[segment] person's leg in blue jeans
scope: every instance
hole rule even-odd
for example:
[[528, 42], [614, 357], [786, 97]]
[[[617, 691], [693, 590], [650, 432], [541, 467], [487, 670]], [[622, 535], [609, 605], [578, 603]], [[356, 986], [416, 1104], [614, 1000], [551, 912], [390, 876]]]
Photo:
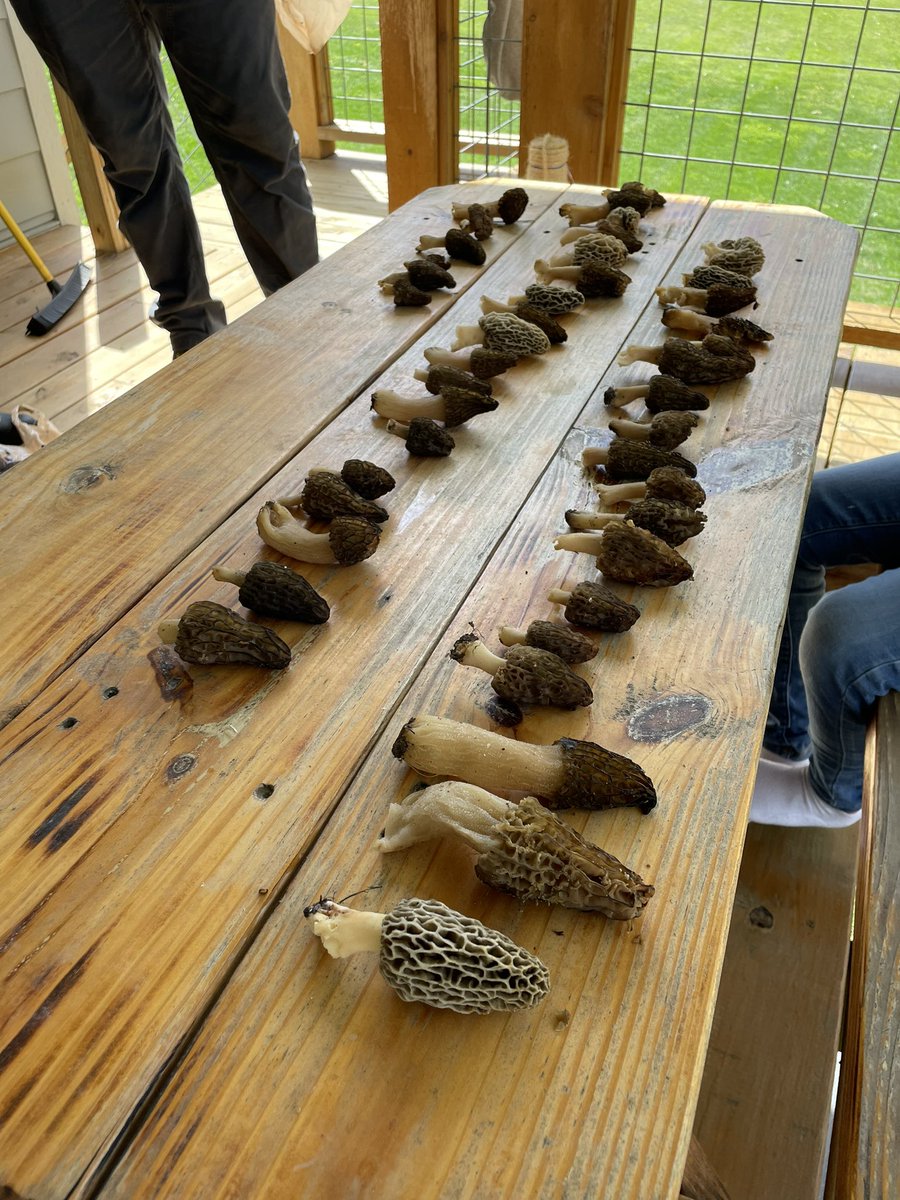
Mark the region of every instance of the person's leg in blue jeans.
[[[900, 688], [900, 574], [895, 569], [900, 563], [900, 453], [815, 474], [800, 541], [763, 743], [770, 756], [761, 762], [750, 820], [779, 824], [845, 824], [856, 816], [861, 805], [862, 767], [866, 726], [877, 697]], [[825, 571], [828, 567], [867, 562], [882, 564], [883, 574], [825, 595]]]

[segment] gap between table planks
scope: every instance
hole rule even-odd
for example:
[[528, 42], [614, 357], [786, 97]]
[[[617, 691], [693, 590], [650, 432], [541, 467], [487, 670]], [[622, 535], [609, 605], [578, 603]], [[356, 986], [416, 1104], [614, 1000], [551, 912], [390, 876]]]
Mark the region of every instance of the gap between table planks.
[[[571, 344], [519, 368], [497, 387], [505, 401], [497, 412], [457, 434], [458, 451], [441, 463], [410, 460], [401, 442], [372, 423], [366, 395], [338, 415], [296, 459], [193, 552], [0, 734], [9, 800], [1, 843], [8, 866], [3, 881], [7, 970], [2, 1026], [7, 1061], [0, 1091], [8, 1110], [1, 1159], [9, 1163], [16, 1190], [31, 1195], [64, 1195], [116, 1137], [129, 1114], [199, 1018], [272, 905], [257, 889], [273, 891], [304, 855], [363, 757], [526, 497], [703, 211], [705, 201], [674, 202], [659, 225], [657, 265], [648, 256], [625, 297], [571, 318]], [[392, 469], [400, 484], [386, 501], [394, 516], [377, 557], [354, 569], [309, 568], [335, 609], [330, 625], [302, 631], [280, 626], [296, 647], [295, 688], [250, 670], [193, 669], [194, 693], [180, 704], [163, 701], [145, 655], [156, 645], [155, 624], [201, 595], [235, 603], [234, 589], [211, 582], [208, 568], [224, 559], [244, 567], [261, 550], [253, 522], [261, 500], [295, 491], [309, 466], [339, 463], [352, 454], [372, 458]], [[520, 289], [536, 257], [554, 243], [560, 228], [520, 237], [485, 279], [500, 296]], [[455, 324], [477, 318], [480, 293], [468, 292], [382, 378], [400, 386], [422, 362], [422, 344], [449, 344]], [[304, 710], [296, 688], [312, 677], [316, 691]], [[278, 785], [264, 805], [253, 794], [262, 783]], [[448, 544], [465, 548], [444, 562]], [[475, 529], [471, 515], [487, 507]]]
[[[630, 634], [605, 640], [599, 661], [585, 666], [597, 694], [591, 713], [531, 713], [520, 731], [530, 742], [585, 735], [638, 759], [658, 785], [661, 805], [646, 819], [632, 812], [578, 815], [576, 825], [658, 885], [637, 933], [591, 915], [519, 905], [484, 889], [469, 870], [472, 855], [455, 845], [426, 845], [379, 862], [374, 846], [389, 801], [409, 789], [389, 749], [405, 718], [432, 711], [486, 725], [487, 681], [447, 661], [448, 646], [470, 621], [488, 633], [500, 623], [547, 615], [546, 589], [591, 573], [550, 549], [564, 509], [585, 498], [576, 463], [585, 432], [576, 427], [534, 491], [348, 791], [105, 1188], [102, 1197], [176, 1196], [202, 1176], [209, 1195], [358, 1195], [492, 1197], [581, 1195], [652, 1200], [677, 1194], [703, 1067], [780, 622], [855, 246], [855, 234], [821, 218], [781, 213], [785, 227], [776, 238], [773, 214], [713, 205], [682, 258], [686, 268], [701, 241], [746, 233], [763, 237], [770, 256], [761, 279], [761, 319], [778, 337], [747, 381], [724, 386], [691, 445], [710, 493], [708, 530], [685, 550], [697, 572], [694, 583], [641, 596], [642, 619]], [[385, 910], [404, 895], [435, 896], [494, 925], [539, 954], [550, 967], [554, 990], [535, 1012], [477, 1019], [402, 1004], [385, 986], [371, 957], [334, 963], [304, 930], [302, 907], [324, 890], [352, 891], [375, 883], [381, 887], [353, 904]], [[605, 426], [602, 391], [623, 374], [614, 367], [595, 392], [578, 426]], [[680, 698], [699, 720], [669, 723]], [[657, 315], [651, 311], [636, 332], [652, 341]]]
[[[22, 709], [56, 673], [79, 654], [302, 447], [467, 291], [485, 270], [456, 265], [457, 292], [437, 295], [425, 309], [397, 310], [376, 288], [376, 280], [396, 269], [424, 230], [447, 228], [449, 201], [464, 193], [462, 186], [432, 190], [406, 205], [387, 224], [370, 231], [111, 406], [19, 467], [3, 480], [5, 502], [0, 518], [0, 547], [16, 569], [5, 595], [11, 610], [28, 615], [46, 612], [46, 563], [56, 564], [53, 620], [24, 619], [10, 625], [0, 656], [4, 689], [0, 702], [0, 723]], [[488, 265], [530, 235], [531, 221], [497, 230], [488, 247]], [[545, 185], [534, 190], [533, 214], [558, 201], [561, 189]], [[211, 404], [223, 415], [218, 423], [208, 417]], [[465, 185], [477, 195], [486, 189]]]

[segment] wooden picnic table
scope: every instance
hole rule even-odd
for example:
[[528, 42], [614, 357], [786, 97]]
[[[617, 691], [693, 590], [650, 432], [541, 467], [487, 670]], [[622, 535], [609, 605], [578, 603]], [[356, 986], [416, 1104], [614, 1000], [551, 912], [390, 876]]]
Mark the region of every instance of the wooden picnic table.
[[[3, 477], [0, 531], [6, 613], [2, 646], [2, 990], [0, 994], [0, 1191], [30, 1200], [189, 1197], [611, 1197], [639, 1200], [677, 1196], [696, 1107], [785, 598], [854, 259], [856, 232], [808, 210], [677, 197], [645, 219], [645, 250], [628, 261], [633, 282], [620, 300], [593, 301], [565, 320], [569, 340], [498, 379], [499, 409], [457, 430], [449, 459], [414, 459], [369, 411], [373, 384], [420, 395], [424, 346], [450, 346], [456, 325], [477, 321], [480, 298], [521, 292], [566, 227], [559, 203], [594, 199], [597, 190], [528, 183], [531, 205], [517, 225], [496, 228], [483, 268], [453, 264], [459, 286], [423, 308], [396, 309], [375, 285], [410, 256], [419, 233], [445, 231], [451, 200], [500, 195], [496, 181], [430, 190], [228, 328]], [[662, 341], [655, 287], [700, 263], [702, 244], [745, 234], [765, 245], [757, 319], [777, 335], [746, 380], [721, 385], [686, 448], [708, 493], [706, 532], [683, 547], [695, 579], [674, 589], [618, 588], [643, 610], [630, 633], [601, 637], [598, 657], [581, 669], [595, 690], [591, 709], [531, 711], [507, 736], [544, 744], [563, 736], [595, 740], [640, 762], [660, 795], [656, 810], [565, 814], [572, 824], [656, 885], [644, 917], [633, 925], [565, 909], [523, 906], [477, 881], [468, 849], [448, 841], [381, 856], [374, 845], [389, 805], [415, 782], [390, 750], [401, 726], [429, 712], [494, 729], [487, 678], [448, 659], [450, 644], [472, 624], [496, 647], [495, 629], [557, 614], [546, 593], [595, 576], [592, 559], [552, 549], [566, 509], [591, 505], [580, 450], [609, 439], [604, 389], [649, 378], [654, 367], [615, 365], [626, 343]], [[294, 650], [287, 670], [183, 666], [161, 650], [156, 626], [200, 597], [239, 607], [235, 589], [210, 577], [216, 563], [244, 569], [268, 552], [255, 531], [261, 503], [299, 490], [308, 469], [371, 458], [397, 477], [379, 552], [357, 567], [301, 567], [333, 607], [326, 626], [270, 622]], [[372, 887], [360, 906], [386, 911], [405, 896], [434, 897], [503, 931], [546, 962], [553, 986], [539, 1007], [508, 1015], [465, 1016], [402, 1002], [381, 980], [374, 956], [330, 960], [302, 916], [309, 901]]]

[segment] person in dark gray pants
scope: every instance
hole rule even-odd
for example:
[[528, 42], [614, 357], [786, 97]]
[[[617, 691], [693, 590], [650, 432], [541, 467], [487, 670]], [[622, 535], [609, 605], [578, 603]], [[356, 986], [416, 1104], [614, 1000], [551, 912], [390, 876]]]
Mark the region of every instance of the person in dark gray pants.
[[101, 156], [120, 209], [120, 223], [159, 297], [153, 320], [169, 332], [175, 357], [225, 325], [224, 305], [210, 296], [198, 226], [176, 144], [159, 56], [160, 42], [165, 45], [197, 131], [225, 197], [237, 234], [263, 292], [270, 295], [318, 262], [316, 226], [311, 199], [288, 114], [290, 98], [276, 35], [272, 0], [10, 0], [22, 24], [59, 83], [69, 95]]

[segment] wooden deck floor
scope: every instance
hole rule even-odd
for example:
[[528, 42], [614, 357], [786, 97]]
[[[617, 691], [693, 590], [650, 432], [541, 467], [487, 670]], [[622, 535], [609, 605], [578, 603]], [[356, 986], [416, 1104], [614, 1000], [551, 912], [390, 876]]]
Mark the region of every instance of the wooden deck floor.
[[[63, 431], [73, 426], [171, 361], [168, 337], [146, 318], [153, 296], [133, 251], [95, 259], [88, 229], [66, 226], [37, 238], [36, 247], [57, 279], [64, 281], [80, 259], [92, 266], [93, 282], [68, 315], [43, 338], [25, 337], [24, 328], [33, 311], [48, 302], [48, 291], [16, 245], [0, 251], [0, 412], [24, 403], [44, 411]], [[840, 352], [820, 446], [819, 465], [834, 465], [900, 450], [900, 353], [874, 347], [843, 345]], [[387, 180], [382, 159], [345, 153], [306, 163], [319, 223], [320, 250], [323, 258], [380, 220], [387, 212]], [[240, 247], [218, 186], [195, 197], [213, 293], [223, 300], [230, 320], [261, 302], [261, 294]]]

